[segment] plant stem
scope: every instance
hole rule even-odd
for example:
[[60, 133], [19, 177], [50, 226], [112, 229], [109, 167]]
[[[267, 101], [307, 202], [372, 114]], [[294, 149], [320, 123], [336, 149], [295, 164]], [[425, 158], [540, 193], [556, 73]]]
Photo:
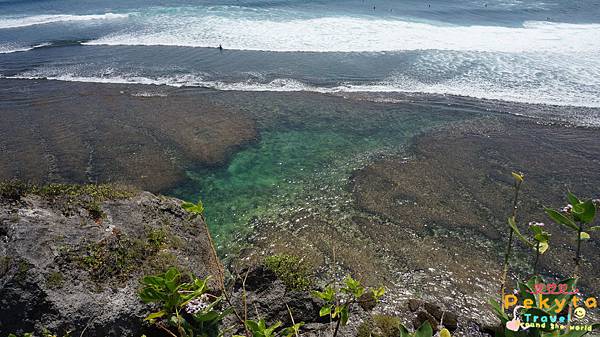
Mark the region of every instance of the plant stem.
[[[583, 231], [583, 223], [579, 223], [577, 234], [577, 242], [576, 255], [574, 260], [575, 264], [575, 265], [572, 277], [575, 279], [573, 284], [573, 288], [574, 290], [577, 283], [577, 282], [579, 271], [580, 258], [581, 258], [580, 254], [581, 244], [581, 234]], [[571, 317], [573, 310], [573, 305], [572, 300], [569, 304], [568, 315], [568, 317]], [[567, 331], [569, 331], [571, 324], [571, 323], [570, 319], [567, 323]]]
[[219, 281], [221, 288], [223, 289], [225, 288], [224, 281], [225, 277], [224, 272], [224, 267], [221, 262], [216, 251], [214, 242], [211, 235], [209, 230], [208, 225], [203, 214], [199, 214], [206, 232], [207, 237], [209, 241], [209, 243], [211, 247], [211, 251], [215, 264], [217, 265]]
[[340, 317], [337, 321], [333, 336], [334, 337], [336, 337], [340, 326], [341, 320], [341, 319]]
[[540, 242], [538, 241], [536, 245], [536, 253], [535, 260], [533, 268], [534, 275], [537, 275], [537, 267], [539, 259], [540, 253]]
[[[506, 282], [508, 274], [509, 266], [509, 261], [512, 249], [513, 234], [513, 230], [514, 229], [510, 228], [509, 239], [507, 247], [504, 258], [503, 268], [503, 272], [501, 280], [501, 303], [503, 309], [504, 307], [504, 300], [506, 289]], [[514, 218], [516, 222], [516, 217], [518, 205], [518, 200], [519, 192], [521, 184], [521, 181], [515, 181], [515, 191], [513, 203], [512, 214], [513, 220]]]
[[581, 256], [580, 254], [581, 250], [581, 233], [583, 232], [583, 228], [584, 224], [580, 223], [578, 228], [577, 239], [577, 245], [575, 261], [575, 266], [573, 274], [573, 278], [578, 278]]

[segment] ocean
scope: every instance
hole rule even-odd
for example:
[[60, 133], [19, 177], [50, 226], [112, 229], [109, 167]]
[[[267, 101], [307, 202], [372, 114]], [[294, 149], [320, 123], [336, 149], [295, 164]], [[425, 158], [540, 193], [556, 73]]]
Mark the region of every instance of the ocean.
[[[527, 0], [389, 1], [384, 0], [256, 1], [243, 0], [225, 1], [134, 1], [0, 0], [0, 78], [41, 79], [87, 82], [152, 84], [174, 86], [198, 86], [221, 90], [346, 92], [391, 92], [443, 94], [526, 103], [600, 108], [600, 1]], [[587, 120], [586, 124], [599, 125], [600, 121]]]

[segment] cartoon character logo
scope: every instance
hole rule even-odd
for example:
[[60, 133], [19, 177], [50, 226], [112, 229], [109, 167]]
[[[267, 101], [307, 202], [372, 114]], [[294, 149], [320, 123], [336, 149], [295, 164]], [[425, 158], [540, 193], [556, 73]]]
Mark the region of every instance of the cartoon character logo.
[[506, 328], [512, 331], [518, 331], [521, 325], [521, 322], [517, 314], [517, 310], [523, 307], [524, 306], [516, 306], [513, 311], [513, 319], [509, 321], [506, 322]]
[[574, 315], [577, 319], [581, 319], [585, 317], [586, 315], [586, 310], [582, 307], [576, 307], [574, 311]]

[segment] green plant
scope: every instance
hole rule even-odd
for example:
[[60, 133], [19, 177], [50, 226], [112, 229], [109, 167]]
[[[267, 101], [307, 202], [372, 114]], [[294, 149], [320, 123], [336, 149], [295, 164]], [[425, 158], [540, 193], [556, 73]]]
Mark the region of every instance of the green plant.
[[[400, 337], [432, 337], [433, 335], [433, 330], [429, 322], [425, 321], [414, 333], [410, 333], [403, 325], [400, 325]], [[442, 336], [442, 332], [443, 330], [444, 337], [448, 336], [449, 332], [445, 329], [444, 329], [440, 332], [440, 336]]]
[[[298, 336], [300, 328], [305, 324], [303, 322], [294, 324], [290, 327], [285, 328], [276, 333], [276, 330], [283, 324], [279, 321], [268, 327], [266, 323], [263, 319], [257, 321], [253, 320], [246, 320], [245, 325], [247, 329], [250, 333], [252, 337], [275, 337], [280, 336], [287, 337]], [[233, 337], [245, 337], [237, 335]]]
[[535, 258], [533, 265], [533, 270], [535, 275], [537, 272], [537, 267], [540, 255], [544, 254], [549, 248], [549, 240], [551, 236], [549, 232], [542, 230], [545, 224], [537, 222], [532, 222], [529, 224], [529, 228], [533, 236], [531, 241], [523, 235], [520, 231], [513, 217], [508, 220], [509, 225], [518, 238], [529, 247], [533, 248], [536, 253]]
[[279, 321], [274, 324], [270, 326], [267, 326], [264, 320], [260, 319], [262, 320], [257, 321], [251, 320], [246, 320], [245, 324], [248, 329], [251, 333], [253, 337], [276, 337], [275, 330], [277, 329], [283, 324]]
[[[506, 284], [508, 273], [509, 266], [509, 262], [512, 250], [512, 245], [514, 230], [511, 225], [509, 228], [509, 237], [505, 253], [504, 258], [501, 280], [501, 288], [500, 292], [502, 305], [504, 305], [503, 301], [506, 290]], [[512, 215], [509, 219], [509, 225], [512, 218], [512, 222], [516, 222], [516, 217], [518, 205], [518, 200], [520, 189], [524, 179], [524, 175], [522, 173], [512, 172], [512, 175], [514, 179], [514, 194], [512, 210]]]
[[[581, 258], [581, 247], [582, 241], [590, 239], [590, 235], [584, 230], [593, 231], [600, 230], [600, 226], [590, 227], [586, 229], [585, 226], [593, 223], [596, 216], [596, 206], [593, 200], [590, 199], [583, 201], [570, 192], [567, 192], [567, 199], [569, 204], [560, 211], [550, 208], [545, 208], [545, 212], [551, 219], [576, 233], [576, 253], [574, 263], [575, 264], [572, 276], [575, 280], [575, 284], [579, 277], [579, 273]], [[569, 308], [569, 316], [572, 312], [572, 306], [570, 303]]]
[[217, 265], [219, 270], [218, 281], [220, 285], [221, 289], [225, 294], [224, 275], [224, 269], [221, 263], [215, 248], [215, 245], [209, 230], [205, 223], [204, 216], [204, 207], [202, 202], [200, 198], [196, 204], [189, 202], [182, 202], [182, 208], [188, 212], [193, 216], [199, 217], [203, 222], [202, 226], [203, 226], [206, 232], [207, 237], [210, 243], [211, 251], [214, 260]]
[[577, 244], [575, 260], [575, 265], [573, 273], [573, 277], [577, 279], [579, 271], [581, 258], [581, 245], [582, 241], [590, 239], [590, 235], [585, 231], [595, 231], [600, 230], [600, 226], [594, 226], [586, 229], [584, 225], [593, 224], [596, 214], [596, 207], [592, 199], [582, 201], [569, 191], [567, 197], [569, 204], [560, 211], [550, 208], [545, 208], [545, 212], [551, 219], [576, 233], [576, 240]]
[[62, 287], [64, 282], [64, 278], [62, 273], [60, 272], [55, 271], [50, 273], [49, 273], [46, 278], [46, 285], [51, 289], [57, 289]]
[[184, 337], [191, 337], [195, 336], [210, 337], [220, 336], [219, 326], [224, 316], [228, 314], [229, 310], [221, 311], [217, 309], [222, 298], [207, 294], [207, 279], [200, 279], [193, 276], [188, 276], [189, 281], [185, 282], [184, 277], [177, 269], [172, 268], [163, 274], [154, 276], [147, 276], [142, 279], [143, 287], [140, 293], [140, 298], [146, 303], [157, 303], [161, 309], [148, 315], [146, 320], [173, 336]]
[[[42, 337], [58, 337], [58, 335], [54, 333], [45, 328], [43, 328], [42, 335]], [[66, 333], [61, 336], [63, 337], [70, 337], [71, 335], [71, 331], [67, 331]]]
[[267, 256], [264, 261], [265, 267], [275, 273], [280, 280], [289, 288], [295, 290], [308, 290], [312, 284], [312, 274], [309, 267], [299, 258], [295, 256], [284, 254]]
[[[523, 298], [524, 307], [521, 313], [545, 317], [550, 321], [550, 316], [558, 314], [568, 302], [568, 318], [571, 318], [575, 286], [578, 279], [581, 257], [581, 242], [590, 238], [585, 226], [593, 223], [596, 213], [596, 206], [592, 200], [582, 201], [570, 192], [567, 195], [568, 205], [560, 211], [545, 207], [545, 213], [556, 222], [575, 232], [577, 244], [573, 276], [559, 282], [566, 287], [556, 294], [552, 293], [544, 293], [539, 289], [535, 289], [539, 285], [545, 286], [546, 282], [541, 276], [535, 275], [526, 282], [518, 282], [518, 292]], [[531, 240], [524, 236], [518, 229], [515, 217], [519, 187], [523, 179], [522, 175], [512, 173], [515, 180], [515, 197], [513, 203], [513, 215], [507, 220], [511, 229], [511, 234], [504, 261], [504, 271], [502, 283], [502, 299], [499, 303], [491, 299], [490, 303], [494, 312], [501, 322], [495, 333], [495, 337], [519, 337], [523, 336], [534, 337], [581, 337], [589, 332], [584, 330], [570, 330], [570, 321], [567, 322], [566, 328], [557, 329], [550, 326], [531, 327], [526, 330], [519, 330], [513, 326], [509, 330], [508, 322], [520, 324], [517, 317], [510, 318], [505, 311], [505, 277], [507, 272], [513, 233], [527, 245], [533, 248], [536, 253], [534, 263], [534, 273], [536, 273], [539, 256], [549, 248], [550, 233], [543, 230], [544, 224], [540, 223], [530, 223], [529, 228], [533, 236]], [[600, 230], [599, 226], [586, 228], [589, 231]], [[600, 325], [594, 324], [592, 329], [598, 329]]]
[[314, 296], [322, 300], [326, 303], [320, 308], [320, 317], [329, 316], [331, 323], [336, 322], [333, 337], [337, 336], [340, 325], [345, 326], [349, 319], [350, 312], [352, 305], [356, 304], [363, 295], [370, 294], [376, 302], [383, 296], [385, 289], [382, 287], [374, 289], [367, 289], [358, 281], [349, 276], [344, 279], [344, 285], [338, 291], [331, 286], [327, 286], [323, 291], [313, 291]]
[[203, 215], [204, 211], [204, 207], [202, 201], [201, 202], [200, 198], [196, 204], [189, 202], [183, 202], [182, 204], [182, 208], [192, 214], [197, 215]]

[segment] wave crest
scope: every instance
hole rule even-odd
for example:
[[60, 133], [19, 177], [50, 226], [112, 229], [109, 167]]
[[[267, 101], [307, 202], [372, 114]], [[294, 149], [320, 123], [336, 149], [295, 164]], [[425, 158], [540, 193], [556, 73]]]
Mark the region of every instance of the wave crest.
[[295, 19], [249, 18], [232, 14], [225, 16], [207, 13], [199, 16], [183, 16], [176, 19], [171, 15], [164, 14], [148, 16], [152, 21], [129, 31], [124, 31], [87, 42], [90, 45], [125, 45], [207, 47], [222, 45], [227, 49], [287, 52], [371, 52], [421, 50], [440, 50], [506, 52], [600, 52], [600, 24], [572, 24], [535, 21], [525, 22], [522, 27], [478, 26], [457, 26], [365, 17], [330, 17]]
[[12, 17], [4, 18], [0, 18], [0, 29], [18, 28], [39, 25], [54, 23], [64, 22], [81, 21], [102, 20], [124, 19], [129, 17], [129, 14], [122, 14], [107, 13], [103, 14], [83, 15], [39, 15], [16, 18]]

